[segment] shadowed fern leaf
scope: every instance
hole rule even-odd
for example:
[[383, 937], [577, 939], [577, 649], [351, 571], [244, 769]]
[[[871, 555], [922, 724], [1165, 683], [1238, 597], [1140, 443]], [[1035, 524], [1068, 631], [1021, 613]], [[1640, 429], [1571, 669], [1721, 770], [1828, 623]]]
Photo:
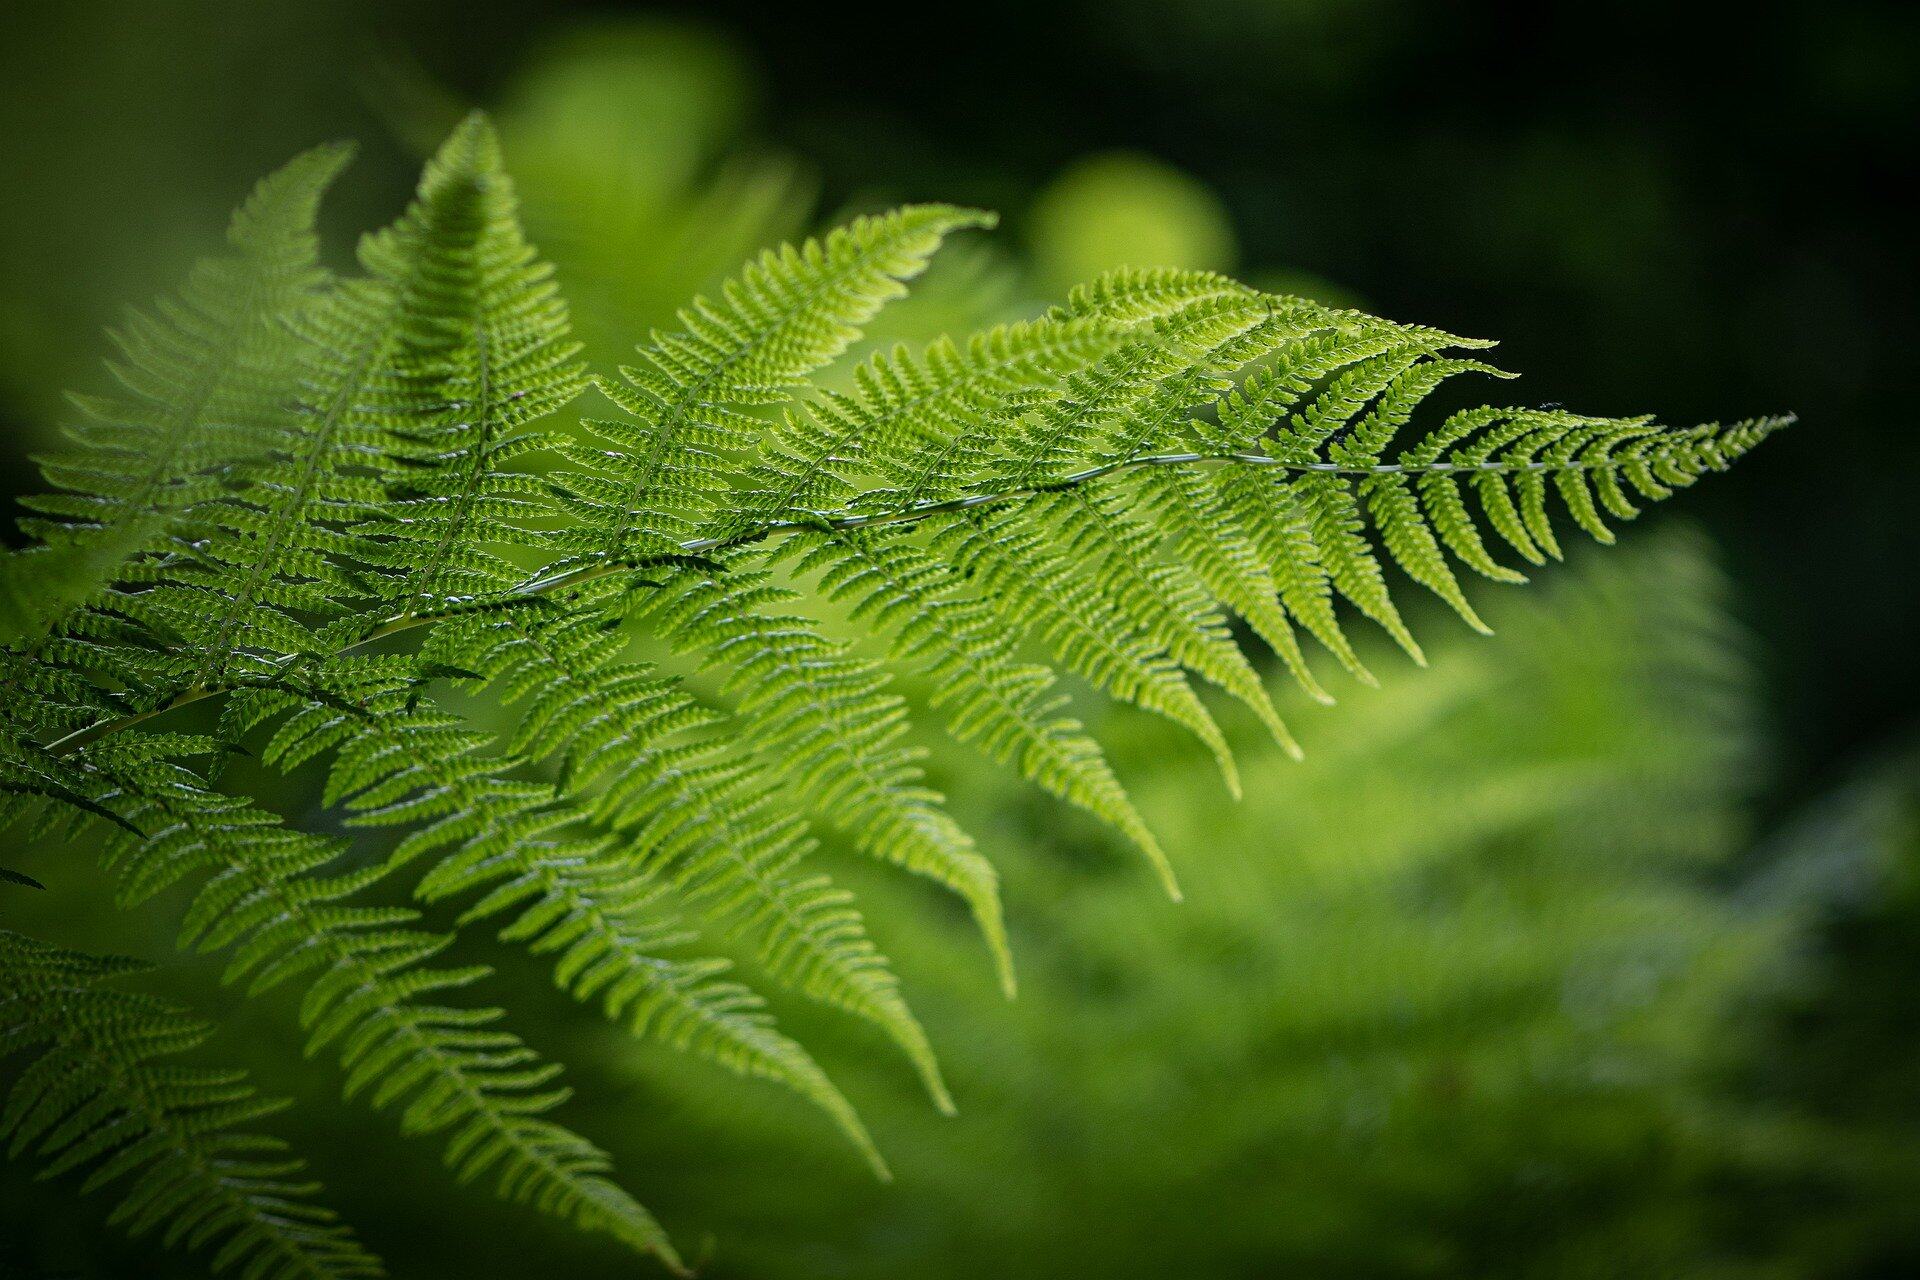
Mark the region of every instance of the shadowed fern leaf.
[[[1489, 344], [1264, 292], [1207, 272], [1117, 271], [1035, 319], [831, 369], [952, 233], [992, 225], [991, 215], [944, 205], [906, 207], [758, 257], [611, 377], [586, 373], [551, 269], [525, 240], [495, 135], [477, 115], [453, 132], [397, 224], [362, 241], [357, 276], [329, 280], [314, 266], [313, 207], [345, 153], [322, 148], [269, 179], [233, 223], [232, 250], [122, 338], [122, 399], [91, 402], [5, 576], [0, 816], [49, 841], [95, 825], [129, 903], [191, 880], [182, 940], [231, 954], [228, 977], [254, 991], [298, 981], [310, 1046], [339, 1056], [350, 1090], [398, 1111], [406, 1132], [444, 1134], [455, 1172], [678, 1266], [661, 1227], [611, 1179], [605, 1154], [549, 1118], [566, 1092], [493, 1011], [440, 1003], [485, 970], [434, 965], [452, 935], [424, 930], [414, 910], [355, 900], [405, 888], [553, 961], [557, 985], [635, 1034], [785, 1087], [822, 1110], [884, 1175], [860, 1117], [723, 953], [748, 952], [766, 981], [854, 1014], [894, 1040], [940, 1107], [951, 1107], [931, 1045], [854, 903], [823, 868], [842, 845], [928, 878], [967, 904], [1009, 995], [1015, 986], [992, 852], [946, 813], [893, 669], [918, 667], [951, 736], [1115, 828], [1176, 892], [1172, 862], [1068, 703], [1062, 671], [1199, 737], [1237, 792], [1236, 767], [1205, 686], [1224, 692], [1297, 752], [1235, 624], [1242, 623], [1316, 701], [1330, 701], [1306, 641], [1370, 684], [1345, 630], [1353, 613], [1422, 657], [1394, 589], [1402, 573], [1481, 626], [1455, 568], [1514, 583], [1499, 547], [1534, 565], [1561, 554], [1559, 521], [1609, 542], [1612, 523], [1730, 463], [1784, 420], [1682, 429], [1547, 410], [1482, 407], [1420, 425], [1421, 407], [1449, 379], [1499, 373], [1474, 355]], [[251, 741], [267, 765], [325, 776], [318, 799], [384, 850], [297, 831], [199, 765]], [[154, 717], [219, 696], [228, 699], [214, 734], [154, 731]], [[591, 384], [614, 406], [576, 426], [559, 413]]]
[[158, 1231], [166, 1244], [214, 1250], [210, 1267], [255, 1280], [343, 1280], [384, 1275], [382, 1267], [326, 1209], [312, 1202], [318, 1186], [300, 1178], [304, 1166], [276, 1139], [237, 1130], [284, 1108], [285, 1103], [259, 1098], [238, 1071], [180, 1067], [164, 1060], [202, 1045], [212, 1033], [209, 1025], [160, 1000], [104, 986], [111, 979], [147, 968], [134, 960], [79, 954], [0, 929], [0, 1055], [31, 1054], [0, 1107], [0, 1135], [16, 1158], [29, 1149], [45, 1163], [42, 1178], [92, 1165], [82, 1191], [127, 1183], [111, 1219], [135, 1235]]
[[447, 1161], [464, 1180], [490, 1176], [498, 1192], [677, 1263], [670, 1245], [650, 1216], [609, 1178], [605, 1154], [544, 1115], [565, 1101], [568, 1090], [553, 1083], [560, 1067], [544, 1063], [509, 1032], [495, 1028], [502, 1011], [428, 1003], [422, 999], [468, 986], [487, 975], [484, 967], [425, 968], [451, 938], [414, 928], [415, 912], [346, 902], [388, 874], [388, 866], [340, 867], [341, 845], [290, 829], [243, 799], [214, 792], [183, 761], [218, 750], [215, 741], [183, 735], [129, 734], [91, 745], [83, 753], [103, 788], [98, 800], [130, 823], [108, 835], [108, 864], [120, 877], [122, 902], [135, 904], [191, 876], [201, 882], [181, 924], [182, 945], [232, 953], [223, 978], [256, 994], [296, 980], [305, 988], [300, 1010], [311, 1054], [331, 1048], [345, 1074], [347, 1096], [363, 1094], [374, 1107], [398, 1106], [405, 1133], [447, 1135]]

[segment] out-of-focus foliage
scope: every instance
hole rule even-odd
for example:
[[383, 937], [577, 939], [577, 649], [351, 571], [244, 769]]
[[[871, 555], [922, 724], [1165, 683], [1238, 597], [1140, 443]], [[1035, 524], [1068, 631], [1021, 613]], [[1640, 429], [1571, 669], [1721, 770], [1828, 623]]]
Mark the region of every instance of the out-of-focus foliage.
[[207, 1024], [162, 1001], [113, 989], [109, 980], [147, 967], [136, 961], [69, 952], [0, 929], [0, 1052], [21, 1067], [0, 1108], [0, 1136], [14, 1157], [29, 1151], [45, 1163], [43, 1177], [89, 1170], [82, 1191], [113, 1187], [121, 1198], [111, 1219], [133, 1233], [207, 1252], [212, 1271], [236, 1270], [247, 1280], [345, 1280], [382, 1275], [381, 1269], [328, 1210], [310, 1201], [318, 1188], [302, 1178], [304, 1167], [278, 1139], [234, 1131], [284, 1108], [284, 1102], [259, 1098], [240, 1071], [183, 1068], [166, 1060], [201, 1045], [211, 1034]]
[[1056, 292], [1119, 266], [1168, 266], [1228, 272], [1235, 268], [1237, 255], [1233, 232], [1215, 196], [1195, 179], [1147, 156], [1118, 153], [1089, 157], [1074, 164], [1038, 197], [1028, 216], [1027, 231], [1043, 285]]
[[739, 154], [740, 136], [754, 88], [734, 49], [705, 30], [664, 24], [611, 25], [582, 27], [536, 51], [507, 92], [502, 117], [503, 141], [523, 188], [529, 233], [559, 264], [589, 360], [602, 369], [629, 357], [634, 341], [655, 326], [671, 326], [676, 309], [714, 285], [754, 253], [804, 232], [815, 195], [802, 166], [785, 156]]
[[[1725, 1074], [1749, 1049], [1742, 1014], [1769, 985], [1797, 921], [1791, 898], [1751, 902], [1722, 891], [1747, 832], [1740, 813], [1755, 757], [1747, 667], [1724, 615], [1722, 585], [1695, 538], [1671, 537], [1580, 573], [1544, 601], [1501, 608], [1495, 641], [1437, 653], [1433, 670], [1304, 721], [1305, 763], [1251, 747], [1245, 800], [1229, 807], [1201, 799], [1206, 766], [1148, 723], [1115, 724], [1118, 767], [1151, 772], [1140, 805], [1185, 850], [1186, 903], [1177, 909], [1140, 900], [1102, 839], [994, 797], [965, 775], [949, 781], [1006, 872], [1022, 997], [1003, 1012], [988, 985], [941, 962], [961, 923], [930, 909], [890, 933], [932, 1028], [966, 1027], [946, 1057], [961, 1113], [951, 1122], [923, 1121], [890, 1080], [853, 1079], [899, 1177], [874, 1194], [849, 1169], [808, 1157], [808, 1136], [774, 1111], [742, 1112], [676, 1072], [659, 1080], [693, 1118], [677, 1130], [645, 1125], [645, 1151], [734, 1190], [704, 1213], [721, 1240], [716, 1276], [1107, 1276], [1285, 1274], [1328, 1276], [1780, 1275], [1723, 1234], [1715, 1188], [1729, 1176], [1781, 1180], [1814, 1157], [1774, 1140], [1770, 1110], [1743, 1101]], [[742, 1158], [802, 1172], [742, 1188], [725, 1171]], [[732, 1124], [732, 1141], [713, 1148], [707, 1126]]]
[[1914, 976], [1920, 969], [1920, 752], [1911, 743], [1858, 771], [1765, 844], [1756, 861], [1763, 870], [1744, 895], [1758, 906], [1794, 903], [1805, 924], [1788, 978], [1738, 1071], [1749, 1095], [1828, 1138], [1794, 1180], [1760, 1200], [1743, 1225], [1768, 1247], [1804, 1259], [1805, 1275], [1897, 1276], [1920, 1270], [1920, 1228], [1914, 1207], [1920, 1192], [1920, 1039], [1912, 1016]]

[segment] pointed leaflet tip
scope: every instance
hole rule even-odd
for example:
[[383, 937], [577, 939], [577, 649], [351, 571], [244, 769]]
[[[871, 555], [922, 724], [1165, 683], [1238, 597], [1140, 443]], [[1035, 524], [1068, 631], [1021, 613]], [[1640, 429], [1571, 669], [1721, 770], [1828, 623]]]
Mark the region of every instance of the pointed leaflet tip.
[[321, 144], [298, 155], [259, 181], [232, 215], [226, 236], [230, 246], [243, 251], [264, 244], [276, 244], [296, 237], [311, 236], [322, 195], [355, 154], [355, 145], [349, 142], [336, 141]]

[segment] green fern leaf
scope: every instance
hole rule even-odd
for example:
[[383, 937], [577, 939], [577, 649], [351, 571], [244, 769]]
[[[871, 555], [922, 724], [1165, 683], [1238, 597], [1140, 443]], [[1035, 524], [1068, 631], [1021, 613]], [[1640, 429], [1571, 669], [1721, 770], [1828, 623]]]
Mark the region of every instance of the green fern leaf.
[[[581, 1001], [600, 999], [607, 1013], [639, 1035], [648, 1035], [736, 1070], [783, 1083], [827, 1112], [884, 1177], [884, 1166], [852, 1108], [804, 1049], [773, 1029], [760, 998], [738, 983], [718, 981], [725, 962], [672, 957], [690, 939], [662, 908], [663, 874], [633, 853], [611, 822], [586, 823], [581, 810], [561, 804], [547, 784], [512, 780], [484, 750], [488, 740], [454, 716], [420, 701], [412, 662], [362, 659], [331, 663], [304, 681], [236, 697], [234, 715], [248, 726], [280, 718], [264, 754], [285, 769], [330, 753], [327, 799], [349, 809], [357, 826], [412, 826], [390, 857], [389, 867], [431, 859], [417, 891], [426, 902], [479, 893], [462, 924], [514, 913], [501, 935], [540, 953], [557, 953], [556, 981]], [[493, 663], [489, 677], [510, 681], [531, 669], [549, 677], [543, 697], [577, 679], [526, 655], [564, 646], [569, 638], [524, 625], [516, 646], [498, 646], [470, 620], [458, 631], [438, 639], [432, 651]], [[629, 709], [631, 729], [648, 712]], [[667, 722], [684, 719], [669, 705]]]
[[751, 449], [763, 431], [750, 410], [787, 399], [806, 376], [844, 351], [882, 304], [905, 293], [902, 281], [917, 275], [948, 232], [992, 224], [988, 214], [931, 204], [854, 222], [819, 242], [768, 252], [726, 285], [717, 301], [699, 300], [681, 314], [682, 332], [657, 335], [641, 352], [644, 364], [622, 368], [623, 384], [600, 384], [630, 418], [587, 422], [599, 446], [564, 450], [588, 472], [561, 476], [561, 492], [587, 528], [560, 543], [585, 553], [618, 557], [641, 544], [656, 552], [706, 518], [720, 490], [710, 469], [686, 464], [687, 452]]
[[[1612, 524], [1737, 459], [1786, 420], [1683, 428], [1491, 406], [1418, 426], [1420, 408], [1487, 343], [1262, 292], [1203, 271], [1117, 271], [1032, 322], [873, 356], [839, 382], [825, 372], [951, 233], [991, 217], [939, 204], [903, 209], [761, 256], [600, 387], [617, 411], [573, 431], [550, 422], [588, 384], [551, 271], [526, 242], [493, 132], [475, 116], [435, 156], [406, 215], [361, 245], [362, 277], [328, 283], [315, 266], [312, 209], [343, 155], [316, 151], [266, 183], [234, 222], [231, 256], [197, 270], [182, 298], [126, 328], [118, 400], [85, 402], [74, 455], [46, 467], [52, 486], [0, 581], [0, 817], [49, 842], [106, 822], [109, 861], [129, 902], [192, 879], [182, 938], [231, 953], [228, 978], [259, 989], [300, 980], [311, 1047], [334, 1049], [354, 1091], [398, 1110], [404, 1130], [445, 1134], [454, 1170], [677, 1265], [660, 1227], [610, 1179], [605, 1155], [547, 1118], [566, 1093], [491, 1011], [437, 1003], [482, 972], [432, 966], [448, 937], [420, 930], [414, 911], [351, 901], [391, 875], [553, 961], [557, 983], [636, 1033], [787, 1087], [820, 1108], [883, 1170], [845, 1097], [677, 914], [685, 910], [755, 953], [768, 979], [868, 1020], [904, 1049], [940, 1106], [951, 1106], [926, 1037], [848, 895], [812, 866], [815, 827], [955, 890], [969, 905], [1011, 990], [996, 872], [928, 786], [892, 666], [923, 667], [951, 735], [1118, 829], [1174, 887], [1166, 855], [1028, 643], [1102, 691], [1160, 714], [1199, 737], [1234, 782], [1226, 740], [1190, 676], [1227, 692], [1293, 745], [1226, 618], [1243, 618], [1312, 696], [1326, 698], [1302, 651], [1304, 633], [1370, 683], [1344, 628], [1351, 607], [1421, 656], [1391, 587], [1392, 565], [1479, 625], [1455, 566], [1508, 582], [1485, 530], [1535, 565], [1560, 555], [1566, 528], [1611, 541]], [[253, 735], [276, 767], [321, 766], [321, 803], [395, 836], [385, 863], [349, 862], [340, 843], [296, 831], [187, 764]], [[637, 631], [720, 675], [712, 700], [625, 652]], [[185, 706], [224, 695], [220, 739], [131, 729]], [[514, 707], [499, 734], [446, 701], [445, 680]], [[842, 608], [817, 623], [800, 604], [809, 589]], [[884, 659], [836, 630], [885, 634]]]
[[30, 1149], [44, 1162], [43, 1179], [93, 1164], [82, 1191], [126, 1183], [111, 1220], [136, 1235], [159, 1231], [166, 1245], [215, 1250], [212, 1271], [236, 1271], [247, 1280], [344, 1280], [385, 1274], [380, 1264], [329, 1211], [311, 1201], [318, 1187], [300, 1177], [304, 1167], [279, 1140], [237, 1130], [284, 1108], [283, 1102], [259, 1098], [240, 1072], [176, 1066], [162, 1061], [204, 1044], [211, 1027], [172, 1004], [105, 986], [110, 980], [148, 967], [130, 959], [82, 955], [0, 929], [0, 1056], [33, 1052], [0, 1105], [0, 1135], [16, 1158]]
[[308, 984], [301, 1008], [310, 1054], [332, 1045], [346, 1074], [348, 1094], [366, 1091], [376, 1108], [398, 1103], [404, 1132], [448, 1134], [447, 1162], [465, 1179], [491, 1173], [500, 1194], [610, 1236], [678, 1267], [672, 1247], [650, 1215], [609, 1179], [605, 1154], [545, 1116], [568, 1095], [551, 1081], [559, 1068], [542, 1063], [509, 1032], [491, 1028], [501, 1011], [420, 1003], [420, 998], [469, 985], [486, 974], [484, 968], [422, 968], [450, 939], [409, 928], [414, 913], [344, 903], [387, 873], [383, 867], [327, 872], [341, 852], [337, 845], [290, 829], [243, 800], [213, 792], [179, 759], [215, 750], [212, 741], [188, 736], [123, 734], [86, 748], [85, 757], [104, 791], [100, 797], [153, 839], [122, 830], [109, 836], [106, 861], [120, 876], [122, 901], [137, 903], [186, 878], [202, 881], [181, 928], [183, 944], [233, 952], [224, 976], [256, 993], [298, 978]]
[[895, 631], [892, 649], [895, 660], [923, 665], [938, 690], [934, 705], [948, 708], [949, 731], [998, 762], [1015, 764], [1026, 777], [1051, 793], [1112, 824], [1146, 855], [1173, 897], [1179, 896], [1162, 848], [1133, 807], [1100, 750], [1077, 722], [1058, 714], [1065, 698], [1050, 693], [1056, 677], [1046, 668], [1017, 660], [1009, 635], [980, 601], [967, 596], [943, 561], [892, 531], [849, 529], [827, 536], [799, 533], [791, 541], [799, 571], [820, 573], [821, 590], [831, 599], [850, 605], [855, 617]]
[[734, 566], [718, 574], [683, 571], [659, 593], [641, 620], [654, 623], [677, 646], [729, 667], [727, 690], [738, 695], [735, 712], [741, 731], [816, 811], [850, 836], [863, 850], [941, 883], [966, 901], [989, 947], [1003, 986], [1011, 996], [1015, 983], [1002, 916], [997, 875], [969, 835], [945, 812], [940, 795], [923, 786], [922, 751], [899, 743], [908, 730], [905, 701], [885, 688], [889, 677], [877, 664], [854, 656], [804, 617], [769, 612], [796, 598], [795, 592], [768, 584], [768, 574]]

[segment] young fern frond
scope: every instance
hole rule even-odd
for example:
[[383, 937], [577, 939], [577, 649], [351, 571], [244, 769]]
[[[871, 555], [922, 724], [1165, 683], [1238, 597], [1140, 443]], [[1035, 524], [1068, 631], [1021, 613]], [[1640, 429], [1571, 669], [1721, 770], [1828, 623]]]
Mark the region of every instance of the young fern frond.
[[[96, 823], [130, 902], [192, 877], [184, 940], [233, 952], [228, 977], [258, 990], [299, 979], [308, 1035], [409, 1132], [446, 1134], [455, 1171], [678, 1265], [662, 1229], [610, 1178], [605, 1154], [547, 1118], [566, 1093], [492, 1011], [437, 1003], [484, 971], [431, 967], [449, 936], [420, 929], [415, 912], [349, 900], [390, 879], [553, 960], [557, 984], [639, 1035], [784, 1086], [820, 1109], [883, 1171], [863, 1124], [806, 1049], [776, 1029], [764, 1001], [692, 945], [712, 929], [755, 955], [768, 982], [855, 1014], [894, 1039], [941, 1107], [951, 1106], [928, 1039], [850, 897], [814, 864], [840, 843], [943, 884], [970, 908], [1009, 994], [1014, 984], [993, 860], [930, 788], [894, 666], [921, 667], [951, 735], [1113, 827], [1175, 888], [1171, 861], [1062, 692], [1059, 668], [1189, 729], [1237, 787], [1236, 766], [1200, 683], [1223, 690], [1297, 750], [1231, 623], [1241, 619], [1313, 699], [1331, 701], [1305, 650], [1309, 636], [1354, 677], [1372, 682], [1345, 630], [1350, 608], [1422, 656], [1393, 588], [1402, 573], [1480, 625], [1455, 567], [1512, 583], [1499, 546], [1536, 565], [1561, 554], [1556, 518], [1608, 542], [1612, 523], [1732, 462], [1785, 420], [1683, 429], [1534, 409], [1471, 409], [1419, 426], [1420, 407], [1449, 378], [1499, 372], [1471, 357], [1485, 343], [1269, 293], [1202, 271], [1117, 271], [1032, 321], [871, 356], [842, 381], [823, 375], [952, 232], [991, 225], [989, 214], [917, 205], [761, 256], [598, 387], [615, 408], [574, 428], [558, 415], [588, 384], [552, 272], [526, 241], [493, 132], [476, 116], [432, 160], [407, 214], [360, 246], [361, 276], [325, 282], [313, 265], [312, 208], [342, 153], [313, 152], [267, 183], [234, 225], [235, 257], [201, 270], [165, 323], [135, 322], [122, 366], [133, 406], [93, 407], [30, 528], [37, 538], [0, 598], [89, 541], [73, 594], [6, 612], [0, 746], [0, 815], [47, 834]], [[223, 791], [186, 763], [248, 740], [282, 770], [317, 760], [350, 827], [393, 829], [393, 852], [373, 863]], [[217, 737], [152, 731], [156, 716], [228, 694]], [[508, 708], [499, 719], [443, 701], [447, 683]], [[678, 678], [664, 650], [718, 675], [709, 694]]]
[[211, 1026], [168, 1002], [107, 986], [113, 979], [149, 968], [137, 961], [72, 952], [0, 929], [0, 1057], [31, 1054], [0, 1105], [0, 1136], [16, 1159], [29, 1150], [44, 1163], [43, 1179], [92, 1165], [81, 1191], [126, 1184], [110, 1220], [135, 1235], [159, 1231], [165, 1245], [212, 1251], [209, 1268], [255, 1280], [347, 1280], [384, 1275], [383, 1267], [328, 1210], [312, 1201], [319, 1187], [302, 1176], [304, 1166], [280, 1140], [242, 1129], [285, 1108], [285, 1102], [259, 1097], [238, 1071], [178, 1066], [166, 1060], [206, 1043]]

